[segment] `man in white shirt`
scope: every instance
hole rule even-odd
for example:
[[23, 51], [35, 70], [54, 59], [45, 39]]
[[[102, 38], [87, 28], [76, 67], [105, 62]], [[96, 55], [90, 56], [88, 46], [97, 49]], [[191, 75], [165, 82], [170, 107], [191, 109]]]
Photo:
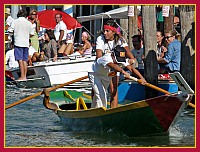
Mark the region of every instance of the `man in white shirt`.
[[29, 45], [29, 41], [30, 35], [33, 35], [32, 27], [31, 22], [30, 22], [25, 18], [26, 16], [26, 11], [24, 10], [19, 10], [18, 14], [17, 15], [18, 18], [12, 22], [11, 27], [10, 25], [9, 32], [10, 32], [14, 33], [14, 50], [15, 60], [17, 60], [19, 64], [21, 75], [18, 80], [26, 80], [27, 66]]
[[8, 29], [11, 25], [11, 24], [14, 20], [10, 15], [10, 8], [5, 8], [5, 26], [6, 24], [5, 30], [9, 30]]
[[63, 21], [62, 19], [62, 15], [60, 14], [56, 14], [55, 17], [56, 23], [57, 23], [55, 28], [54, 30], [54, 34], [56, 38], [57, 44], [58, 42], [58, 46], [60, 49], [60, 46], [64, 43], [66, 43], [67, 30], [67, 26], [66, 25]]

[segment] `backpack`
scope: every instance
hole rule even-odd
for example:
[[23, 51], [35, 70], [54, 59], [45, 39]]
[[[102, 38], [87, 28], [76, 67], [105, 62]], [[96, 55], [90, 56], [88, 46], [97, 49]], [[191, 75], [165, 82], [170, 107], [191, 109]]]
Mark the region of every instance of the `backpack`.
[[117, 63], [122, 63], [126, 62], [126, 52], [125, 48], [120, 46], [121, 45], [117, 45], [113, 50], [114, 50], [113, 54], [115, 59]]

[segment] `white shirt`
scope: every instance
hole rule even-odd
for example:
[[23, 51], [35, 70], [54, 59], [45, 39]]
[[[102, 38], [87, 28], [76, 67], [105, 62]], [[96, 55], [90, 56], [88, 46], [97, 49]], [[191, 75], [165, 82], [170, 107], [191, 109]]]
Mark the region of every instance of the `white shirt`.
[[11, 49], [12, 50], [8, 50], [6, 53], [6, 59], [5, 64], [8, 64], [9, 69], [10, 68], [14, 68], [19, 67], [19, 65], [17, 61], [15, 61], [14, 50], [15, 49]]
[[114, 44], [114, 40], [112, 41], [108, 41], [108, 43], [105, 42], [104, 35], [103, 37], [102, 35], [98, 37], [96, 43], [96, 49], [99, 49], [103, 51], [103, 56], [97, 59], [92, 66], [92, 68], [88, 71], [90, 72], [94, 72], [99, 75], [105, 76], [105, 79], [109, 77], [107, 76], [110, 71], [110, 67], [107, 66], [107, 64], [111, 62], [112, 64], [113, 62], [113, 60], [111, 56], [112, 50], [116, 45], [120, 45], [120, 46], [124, 47], [129, 45], [124, 41], [125, 42], [123, 42], [119, 40], [117, 43], [118, 44]]
[[6, 25], [11, 26], [11, 23], [15, 20], [10, 16], [8, 16], [6, 20]]
[[60, 21], [60, 22], [56, 24], [56, 26], [54, 30], [54, 34], [56, 38], [56, 41], [60, 40], [59, 39], [61, 29], [62, 31], [63, 29], [64, 33], [62, 40], [65, 40], [67, 35], [67, 28], [66, 24], [62, 21]]
[[32, 23], [28, 21], [25, 17], [19, 17], [19, 18], [13, 21], [8, 31], [11, 32], [15, 31], [14, 32], [14, 45], [20, 47], [29, 47], [29, 40], [30, 34], [33, 35], [34, 35], [34, 31], [32, 31]]
[[110, 52], [112, 52], [112, 50], [115, 46], [119, 45], [123, 47], [129, 46], [128, 45], [124, 39], [124, 41], [123, 43], [120, 39], [117, 43], [118, 44], [114, 44], [114, 40], [112, 41], [108, 41], [108, 43], [105, 42], [105, 39], [103, 35], [101, 35], [97, 38], [96, 45], [96, 49], [99, 49], [103, 51], [103, 53], [107, 54], [105, 53]]

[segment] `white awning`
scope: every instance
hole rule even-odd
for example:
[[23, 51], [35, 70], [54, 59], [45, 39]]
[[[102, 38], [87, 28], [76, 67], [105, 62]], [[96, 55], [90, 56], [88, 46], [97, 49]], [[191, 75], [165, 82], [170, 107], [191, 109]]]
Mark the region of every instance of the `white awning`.
[[104, 13], [101, 13], [93, 15], [85, 16], [81, 16], [77, 17], [77, 20], [80, 22], [84, 22], [93, 20], [109, 18], [118, 19], [127, 19], [128, 17], [128, 6], [124, 6], [126, 7], [121, 7]]

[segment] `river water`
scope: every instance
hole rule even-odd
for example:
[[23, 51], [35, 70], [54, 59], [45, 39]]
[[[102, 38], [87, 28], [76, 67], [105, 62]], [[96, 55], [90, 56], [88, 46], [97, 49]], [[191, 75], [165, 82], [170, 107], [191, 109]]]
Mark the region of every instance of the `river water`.
[[[151, 146], [166, 147], [195, 147], [195, 122], [194, 109], [190, 108], [186, 108], [182, 113], [175, 125], [170, 131], [168, 135], [144, 137], [131, 138], [119, 133], [115, 133], [111, 131], [107, 132], [92, 133], [72, 132], [67, 131], [64, 126], [60, 121], [56, 114], [49, 110], [44, 107], [42, 103], [43, 97], [42, 95], [6, 110], [5, 115], [5, 147], [147, 147]], [[14, 85], [6, 85], [5, 94], [6, 105], [10, 104], [42, 90], [43, 89], [29, 89], [19, 88]], [[87, 88], [83, 89], [76, 89], [79, 91], [89, 92], [90, 90]]]

